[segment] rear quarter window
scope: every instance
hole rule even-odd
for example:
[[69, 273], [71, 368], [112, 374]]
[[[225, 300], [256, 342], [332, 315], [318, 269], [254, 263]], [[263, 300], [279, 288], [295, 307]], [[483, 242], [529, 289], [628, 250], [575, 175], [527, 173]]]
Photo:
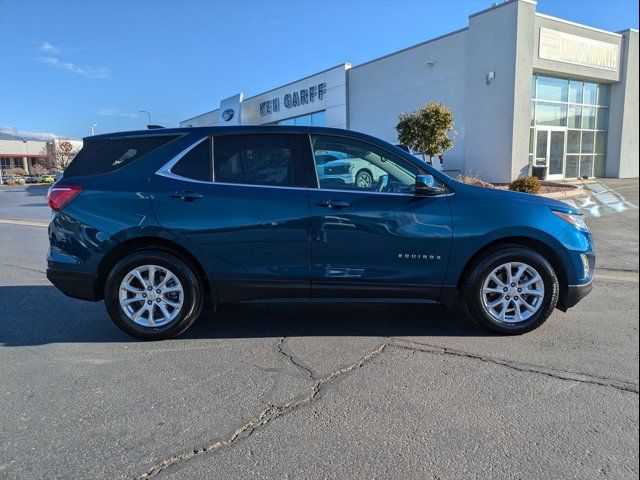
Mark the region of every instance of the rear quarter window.
[[157, 135], [153, 136], [129, 137], [119, 137], [107, 139], [89, 139], [85, 141], [83, 147], [64, 172], [64, 177], [96, 175], [110, 172], [123, 167], [179, 137], [179, 135]]

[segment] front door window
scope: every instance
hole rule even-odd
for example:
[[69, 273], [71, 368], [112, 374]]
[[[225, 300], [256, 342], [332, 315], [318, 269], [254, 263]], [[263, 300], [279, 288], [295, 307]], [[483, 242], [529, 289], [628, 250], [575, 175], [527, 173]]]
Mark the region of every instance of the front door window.
[[319, 135], [311, 136], [315, 165], [320, 189], [347, 190], [351, 191], [391, 193], [413, 193], [415, 185], [416, 176], [419, 172], [417, 167], [370, 144], [347, 138]]
[[565, 131], [550, 131], [549, 158], [549, 175], [557, 175], [562, 176], [564, 163], [564, 147]]
[[565, 148], [566, 130], [562, 129], [538, 128], [536, 134], [535, 166], [547, 166], [547, 177], [551, 179], [558, 179], [563, 178], [565, 171]]
[[537, 130], [536, 151], [536, 166], [546, 166], [548, 162], [548, 130]]

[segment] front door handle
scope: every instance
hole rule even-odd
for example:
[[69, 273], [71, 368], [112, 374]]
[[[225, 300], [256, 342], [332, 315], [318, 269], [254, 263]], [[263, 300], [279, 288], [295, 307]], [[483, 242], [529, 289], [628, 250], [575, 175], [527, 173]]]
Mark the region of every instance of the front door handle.
[[169, 192], [169, 196], [172, 198], [176, 198], [188, 201], [191, 201], [196, 200], [202, 198], [202, 195], [196, 192], [188, 190], [184, 190], [186, 191], [179, 191], [181, 192], [175, 191]]
[[329, 200], [327, 201], [319, 201], [315, 204], [318, 206], [331, 209], [340, 209], [349, 207], [350, 205], [349, 203], [344, 201], [338, 200]]

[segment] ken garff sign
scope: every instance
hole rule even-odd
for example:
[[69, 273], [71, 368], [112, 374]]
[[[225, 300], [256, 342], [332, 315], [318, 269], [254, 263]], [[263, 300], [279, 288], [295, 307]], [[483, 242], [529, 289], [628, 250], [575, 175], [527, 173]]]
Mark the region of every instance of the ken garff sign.
[[233, 109], [230, 108], [225, 110], [222, 113], [222, 119], [227, 122], [231, 120], [234, 116], [235, 113]]
[[315, 102], [316, 100], [323, 101], [326, 91], [326, 83], [319, 83], [319, 84], [285, 94], [282, 98], [278, 97], [260, 103], [260, 116], [266, 116], [276, 112], [279, 112], [282, 104], [288, 109]]

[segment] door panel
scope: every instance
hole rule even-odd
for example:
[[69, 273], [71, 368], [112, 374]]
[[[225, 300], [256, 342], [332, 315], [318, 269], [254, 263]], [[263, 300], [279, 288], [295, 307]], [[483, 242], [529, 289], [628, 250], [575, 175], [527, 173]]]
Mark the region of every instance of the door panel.
[[[208, 275], [216, 280], [220, 302], [287, 297], [301, 297], [308, 298], [310, 283], [309, 211], [307, 193], [304, 189], [285, 189], [264, 187], [195, 183], [154, 175], [151, 181], [153, 207], [160, 225], [189, 244], [195, 245], [203, 257], [198, 259], [203, 263]], [[193, 191], [202, 197], [194, 200], [177, 198], [171, 192]]]
[[384, 299], [401, 298], [436, 299], [439, 295], [448, 263], [452, 237], [451, 216], [448, 196], [414, 196], [416, 174], [423, 173], [416, 165], [375, 144], [343, 136], [323, 135], [310, 135], [312, 155], [309, 167], [316, 170], [319, 188], [309, 190], [309, 203], [311, 211], [312, 267], [312, 299], [332, 297], [353, 298], [363, 297]]
[[[312, 218], [312, 298], [343, 297], [415, 298], [430, 299], [438, 298], [448, 263], [452, 236], [450, 207], [447, 196], [425, 197], [318, 190], [309, 190]], [[331, 201], [349, 204], [345, 207], [331, 208], [319, 205]]]
[[210, 175], [210, 169], [198, 168], [198, 161], [211, 162], [211, 154], [205, 149], [194, 148], [170, 167], [165, 166], [160, 174], [152, 175], [150, 181], [153, 208], [159, 224], [197, 252], [208, 276], [216, 281], [219, 301], [224, 302], [290, 297], [309, 298], [311, 250], [309, 241], [310, 215], [307, 191], [298, 185], [303, 168], [299, 164], [300, 147], [298, 136], [283, 134], [261, 135], [238, 134], [217, 136], [213, 141], [214, 160], [212, 172], [217, 182], [186, 179], [183, 175]]

